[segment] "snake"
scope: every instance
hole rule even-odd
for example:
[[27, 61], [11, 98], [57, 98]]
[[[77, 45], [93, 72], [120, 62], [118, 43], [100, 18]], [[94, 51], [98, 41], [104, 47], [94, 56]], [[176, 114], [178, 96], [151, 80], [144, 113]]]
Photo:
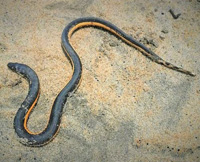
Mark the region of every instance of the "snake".
[[124, 42], [140, 51], [141, 53], [151, 60], [166, 67], [191, 76], [195, 76], [195, 74], [189, 71], [182, 68], [176, 66], [164, 60], [144, 45], [127, 34], [120, 29], [118, 27], [107, 21], [99, 18], [93, 17], [84, 17], [76, 19], [67, 25], [64, 29], [62, 33], [61, 40], [61, 45], [64, 52], [66, 56], [69, 60], [73, 69], [73, 73], [68, 83], [60, 92], [57, 96], [52, 106], [48, 122], [45, 128], [41, 131], [36, 133], [32, 132], [28, 129], [27, 124], [30, 114], [35, 106], [39, 98], [40, 92], [40, 85], [39, 80], [37, 75], [28, 65], [17, 63], [10, 62], [7, 65], [9, 69], [25, 78], [29, 84], [29, 90], [27, 95], [25, 99], [18, 110], [14, 119], [14, 127], [15, 131], [19, 138], [21, 143], [27, 146], [36, 147], [44, 146], [55, 138], [59, 130], [63, 109], [66, 102], [69, 96], [74, 93], [80, 84], [82, 73], [82, 66], [81, 61], [78, 55], [74, 49], [70, 42], [72, 35], [79, 29], [85, 27], [93, 27], [102, 29], [107, 31], [124, 41]]

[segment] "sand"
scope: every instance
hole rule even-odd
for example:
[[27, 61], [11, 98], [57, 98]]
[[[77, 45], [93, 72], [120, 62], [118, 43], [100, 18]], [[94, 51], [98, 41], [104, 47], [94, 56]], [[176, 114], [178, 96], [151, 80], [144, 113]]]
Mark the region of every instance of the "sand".
[[[200, 2], [196, 0], [157, 1], [107, 0], [45, 0], [41, 1], [31, 0], [23, 1], [10, 0], [0, 1], [0, 111], [0, 161], [10, 162], [17, 161], [54, 161], [85, 162], [161, 162], [200, 162], [200, 45]], [[70, 97], [65, 105], [59, 133], [53, 141], [43, 147], [33, 148], [25, 146], [20, 143], [13, 127], [13, 121], [16, 113], [28, 92], [28, 84], [25, 79], [10, 71], [7, 67], [8, 62], [17, 62], [26, 64], [36, 71], [40, 80], [41, 88], [41, 94], [38, 104], [29, 118], [28, 126], [31, 131], [36, 132], [43, 130], [46, 125], [52, 104], [56, 96], [69, 80], [72, 74], [72, 69], [70, 63], [65, 56], [61, 47], [61, 36], [63, 28], [74, 19], [87, 16], [99, 17], [111, 22], [139, 41], [143, 43], [164, 59], [176, 65], [196, 73], [196, 77], [191, 77], [166, 68], [149, 60], [138, 51], [109, 33], [95, 28], [85, 28], [78, 31], [73, 35], [71, 42], [81, 59], [83, 66], [82, 82], [75, 94]], [[171, 8], [175, 14], [182, 13], [177, 19], [173, 18], [169, 11]]]

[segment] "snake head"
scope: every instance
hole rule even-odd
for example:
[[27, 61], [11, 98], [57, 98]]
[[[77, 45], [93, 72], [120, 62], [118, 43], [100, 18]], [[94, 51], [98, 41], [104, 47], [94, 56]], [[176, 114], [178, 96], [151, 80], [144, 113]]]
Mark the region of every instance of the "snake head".
[[17, 69], [16, 63], [8, 63], [7, 65], [9, 69], [13, 70], [11, 71], [16, 71]]
[[9, 69], [13, 71], [14, 72], [18, 73], [19, 74], [24, 74], [26, 70], [25, 65], [24, 64], [14, 63], [8, 63], [7, 65]]

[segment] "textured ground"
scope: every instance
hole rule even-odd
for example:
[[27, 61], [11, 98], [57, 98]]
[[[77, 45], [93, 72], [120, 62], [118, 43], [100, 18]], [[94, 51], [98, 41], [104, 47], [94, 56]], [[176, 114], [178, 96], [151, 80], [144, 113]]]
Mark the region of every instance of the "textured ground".
[[[200, 0], [173, 0], [165, 1], [161, 0], [153, 1], [145, 0], [141, 1], [101, 0], [45, 0], [41, 1], [31, 0], [23, 1], [1, 0], [0, 5], [0, 126], [0, 161], [53, 161], [86, 162], [157, 162], [172, 162], [200, 162], [200, 28]], [[108, 33], [94, 28], [85, 28], [75, 33], [72, 39], [72, 43], [80, 57], [83, 65], [83, 75], [81, 84], [78, 90], [68, 101], [65, 106], [60, 131], [56, 138], [46, 146], [39, 148], [26, 147], [20, 144], [13, 128], [13, 120], [18, 108], [28, 93], [28, 84], [24, 79], [8, 70], [7, 62], [18, 62], [27, 64], [35, 70], [40, 78], [41, 88], [41, 96], [38, 104], [31, 115], [28, 125], [31, 130], [36, 132], [42, 130], [46, 124], [51, 106], [56, 96], [69, 80], [72, 73], [72, 69], [61, 48], [61, 34], [64, 27], [73, 20], [85, 16], [96, 16], [110, 21], [126, 32], [142, 42], [164, 59], [170, 62], [196, 73], [197, 77], [191, 77], [168, 69], [150, 61], [139, 52]], [[178, 19], [173, 19], [168, 9], [173, 9], [175, 14], [182, 13]]]

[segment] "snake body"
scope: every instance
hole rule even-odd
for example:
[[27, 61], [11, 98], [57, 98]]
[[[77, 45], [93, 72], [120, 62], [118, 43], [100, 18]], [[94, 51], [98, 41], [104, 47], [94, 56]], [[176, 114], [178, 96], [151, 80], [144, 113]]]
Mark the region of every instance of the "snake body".
[[110, 32], [118, 37], [128, 44], [134, 47], [140, 51], [146, 56], [153, 61], [166, 67], [180, 72], [192, 76], [196, 76], [189, 71], [185, 70], [170, 63], [165, 61], [149, 49], [142, 44], [131, 37], [125, 33], [117, 27], [109, 22], [99, 18], [89, 17], [77, 19], [68, 24], [64, 29], [62, 35], [62, 47], [65, 54], [69, 59], [71, 63], [73, 69], [73, 73], [71, 79], [58, 95], [55, 100], [52, 107], [48, 123], [45, 129], [38, 133], [34, 133], [30, 131], [27, 127], [27, 122], [31, 112], [38, 100], [40, 92], [39, 84], [39, 80], [35, 72], [31, 68], [26, 65], [17, 63], [8, 63], [8, 67], [13, 71], [21, 75], [27, 79], [29, 83], [29, 90], [28, 94], [26, 98], [19, 109], [15, 117], [14, 121], [14, 125], [15, 131], [21, 140], [20, 142], [28, 146], [42, 146], [46, 144], [53, 139], [56, 135], [59, 129], [63, 108], [70, 94], [74, 92], [77, 88], [79, 84], [81, 79], [82, 69], [81, 61], [76, 52], [70, 43], [70, 39], [74, 32], [83, 27], [90, 26], [101, 28]]

